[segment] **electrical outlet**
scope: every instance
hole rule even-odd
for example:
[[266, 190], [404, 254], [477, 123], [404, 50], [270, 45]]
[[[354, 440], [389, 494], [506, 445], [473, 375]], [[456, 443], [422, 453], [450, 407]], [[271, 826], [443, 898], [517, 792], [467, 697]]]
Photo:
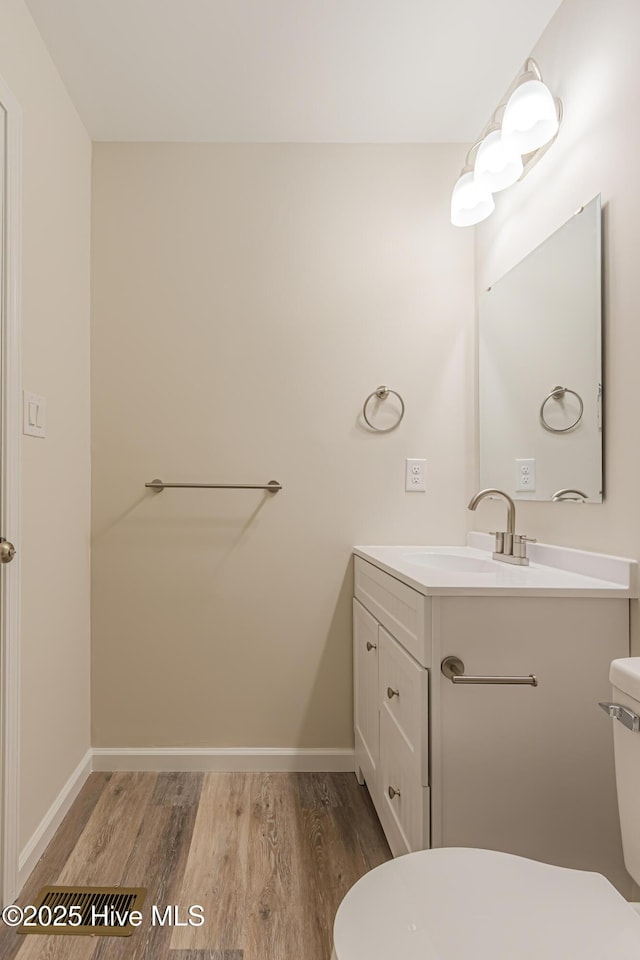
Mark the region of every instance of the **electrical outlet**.
[[426, 492], [426, 459], [408, 459], [404, 462], [406, 463], [405, 478], [405, 490], [408, 492]]
[[516, 473], [515, 480], [515, 492], [534, 492], [536, 488], [536, 461], [533, 457], [526, 459], [515, 459], [515, 469]]

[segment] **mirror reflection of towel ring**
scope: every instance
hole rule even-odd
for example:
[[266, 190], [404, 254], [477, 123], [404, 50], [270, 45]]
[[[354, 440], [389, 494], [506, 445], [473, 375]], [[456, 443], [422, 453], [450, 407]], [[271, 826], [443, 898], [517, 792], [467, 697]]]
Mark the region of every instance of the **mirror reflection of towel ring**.
[[[584, 405], [581, 396], [575, 391], [565, 387], [560, 386], [556, 386], [547, 396], [542, 403], [540, 409], [540, 420], [542, 425], [547, 431], [555, 433], [563, 433], [571, 431], [578, 425], [582, 418], [584, 410]], [[545, 408], [547, 403], [552, 399], [558, 401], [562, 400], [567, 393], [575, 396], [578, 401], [579, 407], [579, 411], [577, 417], [572, 423], [565, 427], [560, 428], [551, 426], [545, 419]]]
[[564, 488], [555, 492], [552, 496], [551, 500], [555, 502], [579, 502], [584, 503], [588, 499], [588, 495], [582, 491], [574, 488]]
[[[362, 412], [364, 420], [371, 430], [378, 432], [389, 432], [397, 428], [404, 416], [405, 410], [405, 405], [402, 397], [398, 392], [383, 385], [381, 385], [367, 397], [364, 403]], [[374, 397], [378, 400], [382, 401], [387, 399], [390, 395], [394, 395], [399, 400], [401, 408], [399, 416], [396, 422], [389, 427], [383, 428], [375, 426], [370, 420], [367, 414], [367, 407], [369, 403]]]

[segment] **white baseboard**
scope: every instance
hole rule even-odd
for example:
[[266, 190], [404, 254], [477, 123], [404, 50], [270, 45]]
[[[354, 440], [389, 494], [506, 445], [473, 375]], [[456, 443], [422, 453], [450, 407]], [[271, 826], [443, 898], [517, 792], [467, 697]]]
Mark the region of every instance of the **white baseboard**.
[[39, 860], [80, 791], [92, 769], [92, 760], [93, 752], [90, 748], [70, 776], [37, 828], [19, 855], [18, 868], [18, 890], [21, 890], [26, 880]]
[[93, 748], [93, 771], [147, 771], [162, 772], [179, 771], [196, 772], [219, 771], [258, 772], [354, 772], [354, 750], [349, 749], [249, 748]]

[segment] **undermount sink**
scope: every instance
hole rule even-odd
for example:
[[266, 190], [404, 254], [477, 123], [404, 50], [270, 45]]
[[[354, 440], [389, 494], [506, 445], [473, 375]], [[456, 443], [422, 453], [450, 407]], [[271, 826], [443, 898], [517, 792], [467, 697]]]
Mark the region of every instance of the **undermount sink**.
[[430, 567], [445, 571], [464, 573], [496, 573], [496, 561], [480, 559], [462, 554], [421, 551], [412, 551], [404, 554], [403, 558], [407, 563]]

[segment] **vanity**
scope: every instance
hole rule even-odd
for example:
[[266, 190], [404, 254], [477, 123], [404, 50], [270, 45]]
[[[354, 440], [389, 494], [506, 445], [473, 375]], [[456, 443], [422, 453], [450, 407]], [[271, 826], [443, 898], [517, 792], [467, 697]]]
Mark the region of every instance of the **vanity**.
[[629, 655], [629, 599], [639, 595], [636, 562], [541, 544], [529, 544], [529, 566], [511, 566], [492, 559], [493, 537], [472, 532], [465, 547], [358, 547], [354, 549], [355, 774], [368, 788], [393, 855], [440, 846], [468, 846], [500, 850], [551, 863], [601, 872], [622, 890], [628, 883], [620, 845], [611, 729], [597, 703], [610, 697], [609, 670], [611, 660]]

